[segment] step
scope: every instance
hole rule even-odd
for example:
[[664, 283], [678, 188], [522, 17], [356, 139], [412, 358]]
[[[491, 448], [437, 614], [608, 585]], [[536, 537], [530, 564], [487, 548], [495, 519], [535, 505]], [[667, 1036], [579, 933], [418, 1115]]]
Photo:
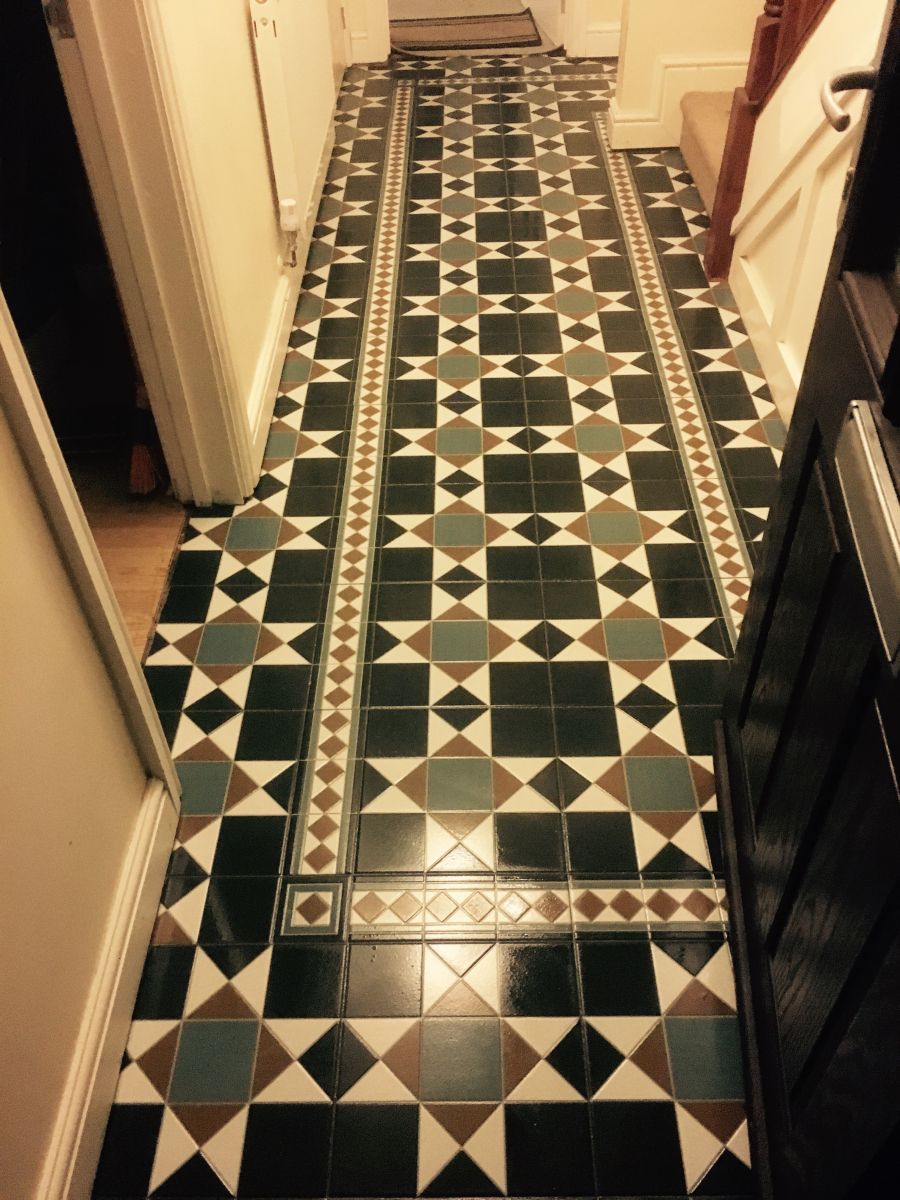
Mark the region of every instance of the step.
[[712, 210], [725, 144], [734, 92], [696, 92], [686, 92], [681, 101], [683, 120], [680, 147], [707, 211]]

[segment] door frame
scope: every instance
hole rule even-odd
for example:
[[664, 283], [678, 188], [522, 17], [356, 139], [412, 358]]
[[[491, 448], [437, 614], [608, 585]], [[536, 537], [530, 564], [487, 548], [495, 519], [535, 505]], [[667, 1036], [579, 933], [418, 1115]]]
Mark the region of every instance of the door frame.
[[[605, 0], [604, 9], [615, 11], [616, 20], [595, 20], [596, 0], [559, 0], [563, 35], [562, 44], [570, 55], [577, 57], [600, 57], [615, 56], [618, 51], [621, 14], [621, 0]], [[389, 18], [389, 0], [343, 0], [350, 45], [350, 62], [358, 64], [384, 62], [390, 53]]]
[[257, 481], [281, 366], [283, 337], [292, 317], [300, 270], [285, 269], [283, 295], [272, 359], [258, 373], [250, 398], [239, 395], [206, 235], [160, 23], [158, 0], [136, 0], [130, 5], [109, 5], [100, 0], [68, 0], [74, 37], [51, 28], [52, 43], [127, 321], [177, 498], [200, 505], [244, 502]]
[[110, 899], [110, 915], [49, 1144], [39, 1194], [45, 1200], [88, 1196], [118, 1075], [132, 1011], [178, 819], [181, 791], [177, 773], [148, 687], [131, 645], [126, 624], [117, 602], [4, 299], [0, 291], [0, 409], [8, 423], [38, 501], [44, 511], [64, 569], [116, 695], [135, 752], [146, 773], [146, 783], [115, 893]]

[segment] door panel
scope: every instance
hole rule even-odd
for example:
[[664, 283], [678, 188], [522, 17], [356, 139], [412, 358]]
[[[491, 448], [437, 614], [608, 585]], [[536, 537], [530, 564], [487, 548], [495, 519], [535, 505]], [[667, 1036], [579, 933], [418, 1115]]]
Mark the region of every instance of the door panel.
[[[717, 761], [725, 820], [729, 876], [734, 895], [756, 1158], [762, 1195], [782, 1200], [856, 1200], [870, 1162], [900, 1173], [900, 1098], [896, 1084], [900, 995], [900, 816], [898, 715], [900, 700], [893, 631], [900, 629], [899, 556], [887, 511], [867, 473], [884, 461], [882, 487], [892, 488], [889, 463], [900, 461], [900, 430], [889, 422], [898, 407], [896, 375], [885, 371], [884, 331], [897, 349], [898, 306], [888, 285], [867, 289], [863, 304], [856, 283], [862, 270], [888, 279], [896, 261], [898, 221], [872, 221], [871, 195], [883, 191], [900, 129], [900, 17], [894, 4], [881, 72], [842, 229], [838, 237], [785, 450], [780, 484], [727, 689]], [[846, 446], [859, 444], [859, 428], [869, 428], [871, 461], [860, 455], [847, 470]]]

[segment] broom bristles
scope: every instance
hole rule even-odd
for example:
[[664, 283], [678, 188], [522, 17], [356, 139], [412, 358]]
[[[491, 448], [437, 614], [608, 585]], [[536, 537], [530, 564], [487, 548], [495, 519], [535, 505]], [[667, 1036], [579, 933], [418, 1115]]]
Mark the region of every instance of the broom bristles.
[[129, 475], [129, 491], [136, 495], [150, 495], [156, 488], [160, 480], [159, 474], [154, 463], [152, 452], [148, 446], [143, 444], [135, 444], [132, 448]]

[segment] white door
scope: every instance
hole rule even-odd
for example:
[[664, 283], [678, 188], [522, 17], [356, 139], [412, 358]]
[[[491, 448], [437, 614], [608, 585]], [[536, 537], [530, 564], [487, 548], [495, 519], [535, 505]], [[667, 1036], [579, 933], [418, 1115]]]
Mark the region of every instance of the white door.
[[0, 1191], [11, 1197], [88, 1197], [177, 819], [179, 784], [151, 699], [5, 303], [0, 292], [0, 545], [0, 662], [0, 755], [3, 803], [0, 807], [0, 868], [4, 899], [0, 912], [5, 982], [0, 990]]

